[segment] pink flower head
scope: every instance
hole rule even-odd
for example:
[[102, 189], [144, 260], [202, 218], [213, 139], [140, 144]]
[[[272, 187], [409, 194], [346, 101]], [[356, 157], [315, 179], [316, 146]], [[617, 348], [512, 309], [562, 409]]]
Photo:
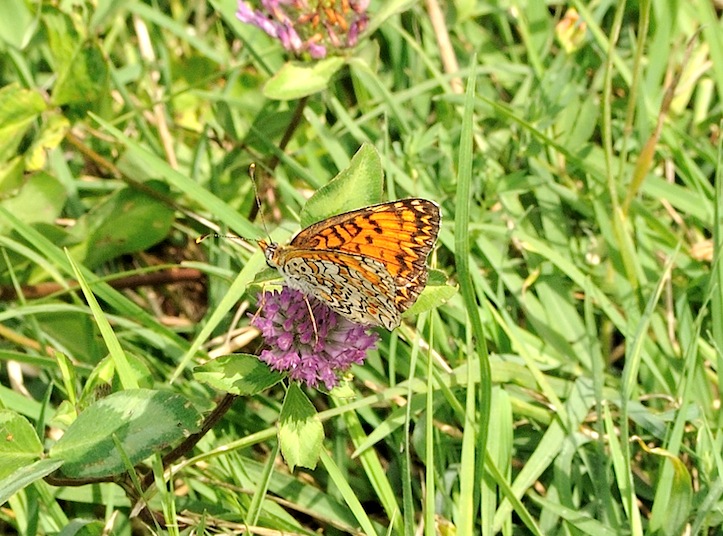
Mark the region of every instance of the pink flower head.
[[268, 348], [262, 351], [260, 359], [274, 370], [288, 373], [291, 379], [303, 382], [314, 389], [322, 382], [328, 391], [337, 385], [339, 375], [348, 371], [352, 364], [362, 364], [368, 350], [376, 345], [378, 335], [365, 326], [354, 323], [340, 316], [320, 301], [284, 286], [281, 291], [266, 292], [258, 297], [263, 306], [251, 323], [260, 330]]
[[368, 21], [367, 9], [370, 0], [261, 0], [256, 2], [258, 7], [253, 8], [248, 1], [238, 0], [237, 18], [243, 22], [257, 26], [273, 38], [277, 38], [285, 49], [297, 55], [307, 54], [315, 59], [324, 58], [329, 50], [338, 50], [355, 46], [361, 33], [366, 28]]

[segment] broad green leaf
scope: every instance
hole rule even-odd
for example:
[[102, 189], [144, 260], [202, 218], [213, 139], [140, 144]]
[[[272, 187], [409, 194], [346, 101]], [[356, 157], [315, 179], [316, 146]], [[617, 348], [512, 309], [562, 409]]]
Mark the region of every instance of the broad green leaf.
[[282, 453], [291, 470], [298, 466], [314, 469], [320, 456], [324, 434], [323, 427], [318, 417], [316, 410], [309, 400], [295, 382], [288, 389], [279, 420], [279, 430], [278, 434]]
[[109, 71], [102, 52], [98, 45], [82, 36], [69, 16], [56, 9], [50, 8], [44, 10], [43, 17], [50, 47], [49, 49], [54, 59], [54, 71], [58, 77], [52, 90], [52, 103], [57, 106], [72, 104], [79, 104], [83, 109], [108, 92]]
[[83, 411], [49, 452], [50, 458], [65, 461], [62, 471], [66, 476], [78, 478], [107, 476], [121, 473], [126, 469], [119, 452], [115, 447], [113, 435], [119, 440], [132, 464], [138, 463], [152, 454], [179, 441], [198, 430], [199, 414], [184, 396], [167, 392], [139, 389], [119, 392], [98, 401]]
[[430, 270], [429, 280], [425, 288], [419, 296], [416, 302], [402, 314], [403, 318], [419, 314], [437, 307], [449, 300], [459, 290], [455, 287], [447, 284], [446, 277], [443, 273], [436, 270]]
[[[21, 217], [26, 224], [41, 223], [51, 223], [58, 217], [65, 203], [66, 197], [65, 190], [58, 180], [44, 172], [41, 172], [30, 176], [17, 192], [13, 196], [9, 196], [0, 203], [8, 211]], [[0, 234], [7, 234], [12, 227], [9, 222], [0, 219]]]
[[195, 378], [220, 390], [237, 395], [251, 395], [259, 393], [271, 387], [283, 379], [284, 375], [271, 370], [256, 356], [248, 354], [233, 354], [214, 359], [194, 369]]
[[52, 93], [52, 102], [56, 105], [75, 104], [88, 105], [108, 92], [108, 86], [109, 72], [102, 52], [96, 44], [88, 42], [83, 44], [74, 52], [72, 61], [65, 70], [61, 71]]
[[318, 190], [308, 201], [301, 212], [301, 226], [306, 227], [311, 224], [335, 215], [381, 202], [383, 182], [383, 172], [378, 152], [372, 145], [365, 143], [359, 149], [352, 159], [348, 168], [343, 170], [327, 184]]
[[97, 326], [86, 312], [62, 311], [64, 312], [38, 313], [35, 317], [44, 333], [51, 337], [78, 362], [94, 364], [104, 357], [107, 351], [101, 340]]
[[339, 57], [331, 57], [312, 63], [305, 64], [288, 62], [265, 84], [263, 91], [264, 96], [270, 99], [281, 100], [295, 100], [313, 94], [326, 89], [332, 78], [343, 65], [345, 60]]
[[0, 505], [4, 504], [11, 496], [30, 484], [48, 475], [63, 465], [63, 460], [57, 460], [43, 459], [21, 468], [17, 470], [5, 478], [0, 480]]
[[0, 89], [0, 162], [4, 162], [14, 154], [26, 131], [42, 111], [46, 109], [46, 105], [41, 95], [36, 91], [25, 89], [14, 83]]
[[28, 8], [25, 1], [6, 1], [0, 3], [0, 40], [20, 50], [24, 47], [37, 26], [37, 22]]
[[0, 409], [0, 479], [3, 479], [15, 471], [37, 460], [42, 454], [42, 445], [32, 425], [22, 416], [9, 409]]
[[75, 52], [82, 40], [82, 36], [79, 35], [78, 31], [70, 17], [55, 6], [47, 6], [43, 11], [42, 19], [46, 32], [50, 56], [54, 64], [53, 67], [56, 72], [65, 71], [72, 60]]
[[21, 156], [16, 156], [8, 160], [0, 163], [0, 192], [7, 192], [19, 187], [24, 178], [25, 162]]
[[85, 217], [81, 223], [87, 225], [90, 230], [84, 264], [91, 268], [121, 255], [146, 249], [164, 239], [168, 234], [174, 219], [174, 209], [145, 193], [129, 188], [125, 188], [113, 194]]

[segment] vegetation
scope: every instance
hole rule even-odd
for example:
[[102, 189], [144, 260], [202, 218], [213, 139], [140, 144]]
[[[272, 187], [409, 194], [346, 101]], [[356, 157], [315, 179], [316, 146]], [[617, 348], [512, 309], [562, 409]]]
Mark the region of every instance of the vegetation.
[[[301, 42], [268, 36], [253, 10], [238, 19], [236, 0], [77, 0], [0, 2], [0, 293], [0, 532], [10, 534], [416, 534], [422, 527], [426, 534], [718, 534], [723, 521], [720, 393], [723, 338], [721, 99], [723, 92], [723, 28], [714, 2], [451, 2], [396, 0], [342, 3], [307, 18]], [[380, 341], [333, 391], [290, 381], [255, 358], [265, 347], [252, 324], [260, 292], [278, 285], [255, 241], [267, 237], [284, 244], [295, 230], [346, 210], [405, 197], [429, 198], [441, 207], [442, 227], [431, 257], [429, 287], [396, 330], [375, 329]]]

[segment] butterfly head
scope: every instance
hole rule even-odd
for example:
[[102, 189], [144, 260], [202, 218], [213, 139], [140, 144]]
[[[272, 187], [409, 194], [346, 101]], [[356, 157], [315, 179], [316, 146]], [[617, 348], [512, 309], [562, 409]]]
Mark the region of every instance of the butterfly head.
[[267, 265], [272, 268], [278, 268], [279, 265], [276, 259], [277, 253], [278, 244], [274, 242], [268, 242], [265, 240], [259, 240], [258, 243], [259, 246], [263, 252], [266, 260]]

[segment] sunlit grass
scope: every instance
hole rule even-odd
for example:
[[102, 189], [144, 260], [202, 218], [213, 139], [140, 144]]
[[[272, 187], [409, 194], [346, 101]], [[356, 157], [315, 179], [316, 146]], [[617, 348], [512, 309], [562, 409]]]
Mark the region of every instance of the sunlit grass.
[[[343, 64], [327, 64], [325, 88], [302, 99], [274, 100], [266, 96], [299, 89], [287, 73], [265, 86], [288, 59], [283, 49], [262, 32], [235, 19], [233, 0], [42, 7], [6, 2], [0, 8], [2, 51], [0, 244], [3, 249], [0, 399], [6, 417], [22, 415], [48, 451], [75, 416], [99, 398], [132, 387], [174, 391], [207, 416], [226, 400], [231, 409], [171, 464], [155, 456], [133, 478], [78, 486], [44, 475], [56, 468], [37, 453], [24, 460], [0, 446], [0, 468], [25, 467], [28, 481], [1, 482], [0, 533], [48, 534], [80, 518], [113, 527], [113, 534], [131, 534], [132, 499], [147, 480], [149, 506], [159, 519], [143, 519], [157, 533], [165, 522], [217, 531], [252, 529], [305, 534], [414, 534], [422, 524], [427, 534], [529, 533], [546, 534], [711, 533], [721, 524], [719, 350], [723, 344], [723, 274], [718, 258], [722, 212], [720, 131], [723, 66], [720, 24], [709, 2], [588, 5], [573, 1], [585, 25], [560, 34], [564, 8], [535, 2], [511, 7], [461, 2], [442, 4], [444, 19], [435, 19], [434, 2], [371, 2], [371, 29]], [[388, 332], [349, 382], [345, 397], [306, 389], [325, 431], [319, 466], [289, 471], [279, 453], [276, 433], [285, 393], [283, 383], [234, 400], [193, 375], [193, 367], [229, 352], [259, 353], [258, 340], [249, 324], [259, 290], [273, 282], [255, 280], [265, 265], [254, 241], [268, 234], [281, 242], [299, 228], [306, 200], [344, 169], [364, 142], [377, 148], [385, 174], [383, 198], [424, 197], [441, 205], [442, 225], [431, 263], [458, 291], [448, 301]], [[237, 234], [241, 240], [195, 239], [208, 233]], [[195, 269], [181, 279], [169, 265]], [[159, 493], [152, 480], [174, 483]], [[256, 163], [256, 188], [247, 173]], [[134, 283], [119, 289], [117, 275]]]

